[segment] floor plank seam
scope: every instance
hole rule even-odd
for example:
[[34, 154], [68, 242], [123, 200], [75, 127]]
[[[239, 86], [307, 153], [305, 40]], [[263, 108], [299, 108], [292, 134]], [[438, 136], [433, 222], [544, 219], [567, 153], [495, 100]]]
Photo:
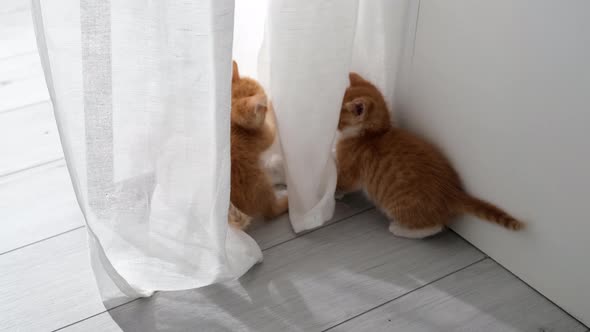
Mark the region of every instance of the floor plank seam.
[[273, 245], [262, 250], [262, 251], [266, 251], [275, 247], [279, 246], [283, 244], [299, 238], [315, 232], [319, 230], [327, 228], [332, 226], [363, 213], [369, 211], [373, 209], [375, 209], [376, 208], [372, 206], [363, 209], [353, 214], [337, 220], [329, 224], [321, 226], [311, 230], [302, 232], [298, 234], [295, 235], [295, 237]]
[[[33, 54], [38, 54], [38, 52], [37, 50], [33, 50], [31, 51], [24, 52], [22, 53], [14, 54], [1, 58], [0, 57], [0, 61], [7, 60], [13, 58], [24, 56], [27, 56]], [[5, 14], [3, 11], [0, 15], [1, 16]]]
[[1, 256], [5, 254], [8, 254], [27, 247], [43, 242], [50, 239], [55, 238], [60, 236], [77, 230], [86, 227], [86, 225], [82, 225], [77, 227], [76, 227], [62, 232], [42, 239], [32, 242], [4, 252], [1, 252], [0, 255]]
[[[579, 323], [584, 327], [589, 328], [589, 326], [587, 326], [578, 319], [565, 310], [560, 306], [540, 292], [518, 276], [501, 264], [494, 259], [483, 252], [469, 241], [453, 230], [449, 228], [449, 230], [456, 234], [459, 238], [466, 242], [469, 245], [473, 247], [483, 254], [489, 259], [496, 263], [500, 267], [509, 273], [518, 280], [524, 284], [529, 288], [542, 297], [558, 308], [564, 313]], [[589, 330], [586, 332], [590, 332], [590, 328]]]
[[[575, 317], [573, 316], [559, 305], [534, 288], [525, 281], [508, 269], [491, 257], [487, 257], [492, 261], [495, 262], [499, 267], [507, 272], [512, 276], [525, 285], [531, 290], [546, 300], [554, 306], [560, 310], [566, 315], [573, 319], [586, 328], [590, 328], [588, 326]], [[590, 332], [590, 329], [587, 331], [585, 332]]]
[[47, 100], [44, 100], [27, 104], [21, 106], [8, 108], [3, 110], [0, 110], [0, 115], [14, 112], [19, 111], [23, 109], [39, 105], [46, 103], [50, 103], [50, 99], [45, 99]]
[[481, 262], [490, 258], [486, 257], [483, 257], [463, 267], [442, 276], [431, 281], [412, 290], [395, 297], [392, 299], [382, 303], [365, 311], [351, 317], [330, 327], [321, 331], [324, 332], [331, 330], [352, 320], [363, 315], [386, 305], [409, 295], [434, 283], [444, 279], [454, 274], [464, 270]]
[[451, 232], [454, 234], [461, 240], [470, 246], [474, 248], [480, 253], [486, 257], [488, 258], [490, 257], [476, 246], [469, 241], [463, 237], [458, 233], [456, 231], [449, 227], [446, 227], [446, 230]]
[[40, 167], [46, 166], [51, 164], [60, 162], [64, 160], [64, 156], [57, 158], [42, 162], [31, 165], [24, 168], [19, 169], [15, 171], [10, 171], [6, 173], [0, 173], [0, 179], [11, 176], [16, 174], [34, 169]]
[[97, 316], [106, 313], [111, 310], [113, 310], [141, 299], [143, 297], [139, 297], [118, 305], [111, 308], [97, 313], [72, 323], [70, 323], [57, 329], [50, 331], [53, 332], [59, 331], [77, 324]]
[[26, 11], [30, 12], [30, 8], [17, 8], [17, 9], [5, 11], [4, 12], [0, 12], [0, 17], [4, 15], [8, 15], [13, 14], [20, 12], [24, 12]]
[[[348, 219], [368, 211], [374, 209], [374, 207], [368, 207], [358, 212], [346, 217], [340, 219], [330, 224], [323, 226], [321, 226], [315, 229], [298, 235], [291, 239], [282, 242], [261, 250], [263, 252], [298, 238], [305, 236], [314, 232], [340, 223]], [[75, 322], [70, 323], [57, 329], [52, 331], [53, 332], [59, 331], [87, 320], [102, 314], [118, 308], [133, 302], [142, 298], [136, 298], [129, 301], [116, 306], [97, 313], [79, 320]], [[55, 237], [67, 233], [68, 231], [51, 237]], [[82, 228], [86, 226], [81, 226], [76, 229]], [[34, 243], [42, 242], [44, 240], [41, 240]], [[10, 251], [19, 250], [21, 248], [15, 249]], [[75, 230], [73, 228], [71, 231]]]

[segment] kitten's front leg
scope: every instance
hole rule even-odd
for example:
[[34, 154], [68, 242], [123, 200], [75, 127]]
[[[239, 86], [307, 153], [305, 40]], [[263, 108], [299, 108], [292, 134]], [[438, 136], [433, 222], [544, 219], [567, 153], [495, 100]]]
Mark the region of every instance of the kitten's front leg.
[[347, 173], [343, 172], [339, 172], [337, 181], [336, 192], [342, 195], [352, 192], [358, 191], [362, 189], [360, 179], [352, 174]]
[[336, 192], [341, 195], [352, 192], [358, 191], [362, 189], [360, 175], [360, 171], [359, 166], [354, 160], [347, 158], [343, 158], [343, 154], [339, 153], [337, 161], [337, 179]]

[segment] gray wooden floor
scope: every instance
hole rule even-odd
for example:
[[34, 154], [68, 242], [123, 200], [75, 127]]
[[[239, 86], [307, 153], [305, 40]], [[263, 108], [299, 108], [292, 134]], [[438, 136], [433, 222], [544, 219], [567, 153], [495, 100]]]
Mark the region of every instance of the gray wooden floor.
[[0, 331], [314, 331], [587, 331], [589, 330], [451, 231], [429, 240], [417, 241], [398, 239], [387, 232], [387, 221], [360, 196], [351, 196], [338, 203], [335, 217], [323, 228], [296, 236], [291, 230], [286, 216], [270, 224], [257, 224], [250, 232], [264, 250], [264, 262], [256, 266], [238, 281], [189, 291], [160, 293], [148, 299], [139, 299], [106, 310], [100, 300], [89, 264], [84, 223], [76, 203], [66, 169], [37, 54], [27, 0], [1, 0], [0, 5], [0, 150], [2, 157], [0, 161]]

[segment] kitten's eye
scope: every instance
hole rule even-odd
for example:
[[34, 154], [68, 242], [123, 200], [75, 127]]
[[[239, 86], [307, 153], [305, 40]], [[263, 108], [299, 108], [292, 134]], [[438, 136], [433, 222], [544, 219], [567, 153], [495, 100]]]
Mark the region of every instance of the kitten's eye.
[[360, 102], [356, 102], [354, 105], [354, 113], [358, 116], [362, 115], [362, 114], [364, 111], [364, 103]]

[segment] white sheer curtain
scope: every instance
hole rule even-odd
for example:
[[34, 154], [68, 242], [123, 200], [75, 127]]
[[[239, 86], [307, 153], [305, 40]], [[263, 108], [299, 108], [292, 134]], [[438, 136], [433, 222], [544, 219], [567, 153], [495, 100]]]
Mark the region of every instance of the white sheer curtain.
[[[234, 55], [240, 63], [245, 63], [247, 72], [261, 80], [272, 100], [277, 117], [281, 144], [275, 151], [282, 153], [286, 163], [287, 183], [291, 223], [296, 232], [318, 227], [331, 217], [334, 207], [334, 191], [336, 183], [336, 168], [331, 154], [343, 92], [348, 84], [348, 72], [356, 71], [377, 84], [383, 92], [389, 104], [393, 106], [395, 85], [406, 23], [407, 0], [351, 0], [329, 1], [305, 0], [267, 0], [259, 1], [237, 0], [236, 22], [237, 26], [234, 44]], [[259, 38], [263, 29], [265, 38]], [[255, 55], [258, 59], [257, 64], [253, 59]]]
[[[286, 163], [291, 222], [295, 231], [318, 227], [333, 214], [336, 170], [331, 154], [341, 100], [349, 70], [358, 71], [377, 83], [392, 101], [401, 41], [405, 0], [343, 0], [339, 1], [293, 0], [252, 1], [244, 0], [200, 0], [186, 1], [32, 0], [38, 44], [73, 185], [88, 227], [92, 264], [105, 301], [125, 296], [148, 296], [154, 291], [194, 288], [238, 277], [263, 257], [253, 238], [226, 225], [229, 200], [229, 124], [232, 45], [242, 73], [259, 78], [267, 89], [277, 115], [280, 138], [276, 153], [283, 152]], [[234, 40], [234, 7], [236, 11], [236, 34]]]

